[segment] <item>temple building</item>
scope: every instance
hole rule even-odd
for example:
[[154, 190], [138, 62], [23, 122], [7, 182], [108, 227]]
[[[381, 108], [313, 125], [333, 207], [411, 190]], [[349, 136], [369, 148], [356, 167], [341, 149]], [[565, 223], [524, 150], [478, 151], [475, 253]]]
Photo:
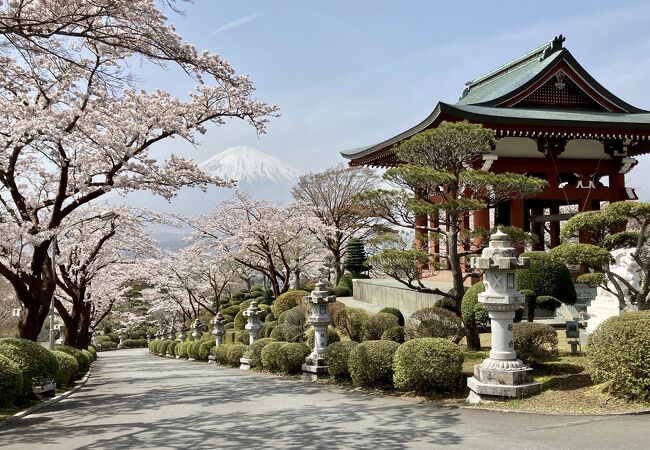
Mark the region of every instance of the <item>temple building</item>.
[[563, 45], [564, 39], [561, 34], [548, 43], [468, 83], [457, 104], [439, 102], [431, 114], [419, 124], [379, 144], [342, 153], [351, 166], [391, 167], [400, 164], [394, 150], [401, 142], [424, 130], [436, 127], [443, 121], [467, 121], [480, 124], [495, 131], [497, 142], [492, 151], [484, 155], [477, 168], [498, 172], [520, 173], [545, 179], [549, 184], [545, 190], [534, 197], [502, 203], [491, 214], [488, 209], [475, 212], [471, 220], [472, 226], [488, 227], [498, 224], [516, 226], [539, 236], [538, 250], [559, 245], [560, 221], [570, 217], [570, 212], [600, 209], [602, 203], [637, 199], [634, 190], [625, 186], [625, 176], [637, 163], [635, 156], [650, 153], [650, 112], [628, 104], [603, 87], [581, 66]]

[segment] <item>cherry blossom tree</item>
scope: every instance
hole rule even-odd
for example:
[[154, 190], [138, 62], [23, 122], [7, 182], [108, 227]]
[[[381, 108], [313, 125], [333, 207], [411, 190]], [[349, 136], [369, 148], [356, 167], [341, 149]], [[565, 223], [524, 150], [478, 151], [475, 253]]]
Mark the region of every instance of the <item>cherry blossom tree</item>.
[[124, 207], [113, 210], [113, 217], [108, 223], [99, 218], [99, 207], [86, 207], [76, 211], [67, 218], [75, 223], [59, 231], [57, 242], [57, 293], [55, 297], [55, 306], [65, 325], [65, 344], [85, 349], [90, 341], [91, 332], [111, 310], [115, 302], [122, 298], [123, 291], [139, 276], [137, 268], [141, 258], [155, 258], [158, 253], [156, 242], [145, 232], [145, 217]]
[[325, 260], [325, 251], [311, 231], [325, 227], [318, 218], [313, 215], [306, 204], [295, 203], [285, 208], [268, 201], [254, 199], [247, 193], [237, 192], [232, 200], [223, 201], [208, 215], [197, 219], [179, 218], [182, 222], [195, 228], [194, 241], [213, 249], [231, 260], [260, 273], [269, 280], [273, 292], [276, 297], [289, 289], [292, 278], [316, 270]]
[[[181, 38], [152, 0], [13, 0], [0, 2], [0, 190], [0, 230], [5, 237], [0, 244], [0, 274], [10, 282], [23, 306], [23, 314], [19, 325], [21, 337], [35, 340], [47, 315], [51, 295], [56, 287], [47, 251], [52, 239], [68, 216], [81, 207], [113, 190], [122, 194], [138, 190], [148, 190], [169, 200], [183, 186], [204, 188], [209, 184], [226, 185], [225, 181], [203, 174], [193, 161], [174, 155], [160, 161], [156, 156], [159, 142], [176, 137], [198, 145], [197, 135], [205, 133], [207, 124], [222, 125], [228, 117], [247, 120], [258, 132], [263, 133], [269, 117], [276, 115], [277, 108], [253, 99], [254, 86], [248, 77], [237, 75], [231, 66], [218, 55], [199, 51]], [[130, 68], [135, 60], [184, 72], [195, 87], [184, 100], [162, 90], [148, 92], [142, 89]]]

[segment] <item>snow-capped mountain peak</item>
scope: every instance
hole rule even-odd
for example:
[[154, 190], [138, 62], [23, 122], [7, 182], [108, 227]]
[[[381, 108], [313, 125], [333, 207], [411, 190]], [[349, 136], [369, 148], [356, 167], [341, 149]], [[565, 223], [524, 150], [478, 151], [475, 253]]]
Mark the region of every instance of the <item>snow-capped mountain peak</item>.
[[262, 181], [285, 182], [295, 181], [301, 174], [298, 170], [284, 163], [276, 158], [250, 146], [237, 146], [226, 149], [198, 165], [205, 173], [225, 179], [233, 179], [241, 182], [254, 183]]

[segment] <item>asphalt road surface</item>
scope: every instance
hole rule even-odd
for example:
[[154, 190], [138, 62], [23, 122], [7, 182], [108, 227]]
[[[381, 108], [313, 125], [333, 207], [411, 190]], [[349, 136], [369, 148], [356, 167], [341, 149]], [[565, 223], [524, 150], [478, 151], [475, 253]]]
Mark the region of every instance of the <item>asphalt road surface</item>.
[[60, 402], [42, 409], [0, 430], [0, 448], [39, 449], [43, 448], [82, 449], [117, 448], [140, 449], [235, 448], [239, 449], [286, 448], [388, 448], [392, 449], [445, 447], [483, 449], [579, 449], [650, 448], [650, 416], [551, 416], [484, 411], [472, 409], [444, 407], [431, 403], [342, 389], [338, 387], [305, 383], [292, 379], [149, 355], [145, 348], [101, 353], [87, 384], [78, 392]]

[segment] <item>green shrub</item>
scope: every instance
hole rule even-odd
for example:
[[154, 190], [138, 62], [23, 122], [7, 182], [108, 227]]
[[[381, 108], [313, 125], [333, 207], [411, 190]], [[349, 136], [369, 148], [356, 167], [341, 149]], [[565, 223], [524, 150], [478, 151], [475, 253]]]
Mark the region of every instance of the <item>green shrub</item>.
[[[315, 330], [314, 330], [313, 326], [310, 326], [305, 333], [304, 340], [310, 349], [313, 349], [315, 344], [314, 339]], [[328, 325], [328, 345], [335, 342], [339, 342], [341, 340], [339, 335], [337, 331], [332, 327]]]
[[157, 342], [156, 340], [153, 340], [149, 342], [148, 347], [150, 353], [155, 353], [155, 349]]
[[338, 286], [331, 289], [332, 294], [336, 296], [337, 298], [344, 297], [348, 297], [352, 296], [352, 291], [346, 286]]
[[272, 372], [280, 372], [282, 364], [281, 360], [282, 356], [281, 349], [286, 342], [270, 342], [262, 348], [261, 353], [261, 360], [263, 368]]
[[235, 334], [235, 343], [239, 343], [247, 345], [249, 345], [250, 341], [250, 335], [248, 330], [244, 330], [240, 331], [236, 331]]
[[249, 351], [247, 355], [250, 359], [250, 363], [251, 367], [262, 367], [261, 353], [264, 347], [270, 343], [275, 341], [271, 338], [263, 338], [257, 340], [250, 346]]
[[308, 326], [308, 318], [311, 312], [311, 308], [309, 304], [301, 304], [282, 313], [280, 318], [278, 320], [280, 325], [288, 325], [306, 330]]
[[528, 364], [535, 366], [541, 364], [550, 357], [558, 353], [557, 347], [558, 341], [557, 332], [549, 325], [531, 322], [514, 323], [514, 347], [518, 358]]
[[464, 334], [464, 328], [460, 318], [451, 311], [441, 308], [432, 307], [420, 309], [410, 316], [405, 327], [405, 336], [406, 340], [428, 337], [434, 337], [447, 338], [457, 343], [461, 340]]
[[[234, 330], [234, 322], [230, 322], [224, 325], [224, 331], [230, 330]], [[234, 317], [233, 320], [234, 321]]]
[[274, 313], [270, 310], [269, 311], [265, 317], [264, 321], [265, 323], [269, 323], [275, 321], [276, 321], [276, 317]]
[[614, 395], [628, 400], [645, 401], [650, 401], [650, 311], [627, 312], [620, 316], [609, 318], [599, 326], [589, 339], [589, 346], [588, 359], [591, 369], [591, 377], [595, 383], [609, 383], [609, 388]]
[[303, 330], [300, 328], [285, 324], [280, 324], [273, 328], [272, 332], [270, 333], [270, 337], [277, 341], [294, 342], [300, 342], [303, 337]]
[[348, 288], [351, 294], [353, 293], [353, 288], [352, 275], [350, 274], [344, 274], [339, 281], [338, 286]]
[[94, 360], [92, 353], [85, 349], [81, 349], [82, 353], [87, 357], [89, 361], [89, 365], [92, 364], [92, 363]]
[[15, 338], [5, 338], [0, 340], [0, 354], [12, 361], [22, 372], [24, 392], [30, 392], [32, 384], [32, 378], [40, 378], [45, 377], [54, 379], [58, 370], [58, 365], [56, 357], [48, 350], [36, 343], [30, 340]]
[[362, 342], [363, 324], [370, 317], [369, 313], [361, 309], [348, 307], [346, 306], [339, 312], [337, 319], [337, 329], [341, 335], [346, 336], [351, 340], [359, 342]]
[[348, 365], [348, 361], [350, 353], [358, 344], [356, 341], [340, 341], [328, 345], [326, 355], [329, 374], [335, 378], [346, 378], [350, 376]]
[[55, 349], [66, 353], [76, 358], [79, 365], [79, 374], [85, 374], [88, 370], [91, 364], [92, 358], [85, 354], [80, 350], [70, 346], [56, 346]]
[[9, 358], [0, 353], [0, 406], [9, 406], [13, 401], [23, 393], [23, 375], [20, 367]]
[[274, 329], [278, 324], [278, 322], [276, 321], [271, 321], [263, 324], [260, 330], [260, 335], [263, 337], [270, 337], [271, 334]]
[[223, 316], [230, 316], [234, 317], [240, 310], [239, 305], [235, 305], [224, 308], [220, 310]]
[[105, 341], [100, 343], [102, 352], [104, 350], [112, 350], [116, 349], [118, 344], [114, 342], [110, 341]]
[[271, 307], [274, 315], [279, 318], [280, 314], [285, 311], [287, 311], [303, 302], [303, 297], [310, 295], [308, 292], [300, 290], [290, 290], [278, 296], [274, 301]]
[[490, 325], [490, 321], [487, 310], [485, 309], [484, 305], [478, 302], [478, 295], [486, 290], [483, 283], [477, 283], [466, 290], [462, 300], [461, 309], [461, 316], [463, 321], [467, 323], [472, 323], [478, 326], [486, 327]]
[[395, 315], [387, 313], [377, 313], [379, 314], [372, 315], [363, 323], [362, 330], [362, 338], [364, 341], [371, 340], [380, 340], [385, 331], [399, 325], [398, 319]]
[[62, 351], [56, 350], [52, 351], [52, 353], [57, 360], [59, 368], [54, 379], [58, 387], [68, 386], [76, 377], [79, 372], [79, 365], [75, 357]]
[[396, 326], [386, 330], [381, 336], [381, 340], [390, 340], [401, 344], [405, 341], [404, 328], [403, 326]]
[[95, 361], [97, 358], [97, 351], [94, 346], [91, 345], [87, 347], [87, 349], [91, 354], [93, 359], [91, 360]]
[[462, 352], [458, 346], [447, 339], [441, 338], [420, 338], [408, 341], [399, 346], [394, 356], [393, 366], [395, 387], [402, 390], [411, 390], [421, 393], [433, 391], [444, 391], [452, 389], [459, 385], [459, 380], [462, 374], [463, 356]]
[[188, 356], [188, 358], [192, 359], [197, 360], [199, 359], [198, 350], [201, 343], [201, 341], [192, 341], [187, 345], [186, 349]]
[[249, 307], [255, 297], [252, 297], [244, 301], [238, 305], [239, 307], [239, 311], [242, 312]]
[[240, 366], [240, 360], [248, 349], [248, 346], [243, 344], [234, 344], [229, 347], [227, 353], [227, 357], [228, 365], [235, 367]]
[[197, 352], [197, 360], [206, 361], [208, 360], [208, 356], [210, 355], [210, 350], [214, 345], [215, 344], [213, 340], [201, 340], [203, 341], [199, 341], [199, 344]]
[[233, 329], [229, 329], [231, 330], [226, 330], [224, 336], [224, 343], [227, 344], [234, 344], [235, 342], [235, 335], [236, 331]]
[[160, 355], [165, 356], [167, 352], [167, 349], [171, 342], [170, 340], [162, 340], [158, 346], [157, 348], [159, 356]]
[[245, 329], [245, 325], [247, 324], [247, 320], [244, 316], [242, 311], [238, 312], [234, 319], [234, 330], [239, 331], [241, 331]]
[[176, 346], [174, 350], [175, 357], [176, 356], [180, 358], [188, 358], [187, 351], [187, 347], [188, 343], [186, 342], [179, 342]]
[[397, 342], [389, 341], [375, 340], [363, 342], [354, 348], [350, 353], [348, 361], [349, 372], [353, 383], [358, 386], [375, 387], [381, 388], [392, 387], [393, 383], [393, 378], [392, 363], [394, 354], [399, 346]]
[[172, 341], [171, 342], [167, 348], [167, 354], [171, 355], [175, 355], [175, 350], [176, 346], [180, 344], [180, 341], [176, 340]]
[[280, 349], [280, 370], [284, 373], [297, 373], [301, 371], [302, 365], [305, 361], [305, 359], [310, 353], [309, 347], [304, 343], [285, 343]]
[[100, 343], [109, 342], [114, 342], [111, 336], [109, 335], [98, 335], [100, 336], [96, 336], [96, 341]]
[[458, 309], [454, 300], [454, 299], [447, 297], [442, 297], [435, 301], [434, 306], [435, 307], [445, 309], [452, 312], [456, 315], [458, 313]]
[[215, 358], [216, 363], [223, 365], [228, 365], [228, 351], [230, 347], [230, 345], [223, 344], [213, 349], [215, 353], [212, 353]]
[[398, 320], [398, 325], [400, 326], [404, 326], [405, 322], [405, 321], [404, 317], [402, 313], [398, 308], [390, 307], [384, 307], [378, 312], [381, 313], [385, 313], [394, 315]]

